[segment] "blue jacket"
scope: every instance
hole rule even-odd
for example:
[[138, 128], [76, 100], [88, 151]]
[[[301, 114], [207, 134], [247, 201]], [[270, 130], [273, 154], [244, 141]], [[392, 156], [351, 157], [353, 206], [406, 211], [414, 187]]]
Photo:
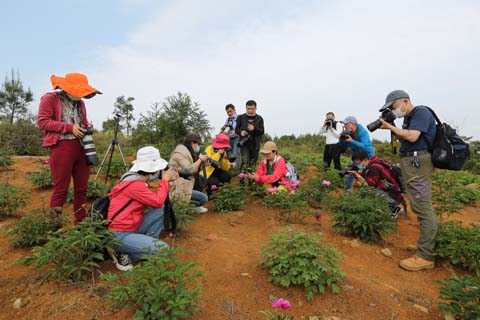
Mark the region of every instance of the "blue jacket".
[[339, 143], [342, 146], [350, 146], [352, 153], [352, 155], [356, 154], [359, 150], [363, 150], [367, 152], [369, 159], [373, 157], [375, 154], [369, 135], [366, 129], [360, 124], [358, 124], [356, 134], [351, 138], [353, 139], [351, 143], [348, 143], [343, 140], [340, 140]]

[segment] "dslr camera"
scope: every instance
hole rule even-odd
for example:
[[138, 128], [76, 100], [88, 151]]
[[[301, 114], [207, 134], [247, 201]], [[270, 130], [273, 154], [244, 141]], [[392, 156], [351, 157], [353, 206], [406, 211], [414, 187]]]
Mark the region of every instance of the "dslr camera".
[[90, 127], [85, 127], [87, 128], [82, 128], [84, 133], [84, 135], [81, 141], [81, 143], [85, 151], [88, 166], [93, 166], [98, 165], [99, 161], [92, 135], [94, 130]]
[[349, 163], [346, 168], [342, 170], [339, 170], [338, 172], [340, 176], [340, 177], [344, 177], [347, 174], [349, 174], [348, 171], [354, 171], [356, 172], [360, 170], [357, 165], [353, 164], [355, 163]]
[[336, 122], [335, 120], [331, 119], [326, 119], [324, 125], [325, 127], [329, 128], [333, 126]]
[[[381, 118], [385, 121], [391, 124], [393, 124], [396, 117], [390, 108], [386, 108], [381, 114]], [[367, 129], [371, 132], [373, 132], [379, 128], [380, 128], [382, 123], [380, 123], [382, 122], [378, 119], [367, 125]]]
[[[181, 168], [174, 168], [176, 169], [178, 173], [181, 178], [189, 180], [190, 178], [193, 174], [191, 171], [192, 170]], [[163, 170], [169, 170], [170, 167], [167, 165]], [[161, 179], [162, 170], [159, 173], [159, 179]]]
[[340, 135], [340, 139], [343, 140], [349, 139], [347, 138], [352, 135], [353, 131], [351, 130], [343, 130], [343, 131]]
[[242, 147], [251, 139], [251, 135], [249, 134], [248, 133], [245, 137], [241, 137], [238, 142], [238, 147]]

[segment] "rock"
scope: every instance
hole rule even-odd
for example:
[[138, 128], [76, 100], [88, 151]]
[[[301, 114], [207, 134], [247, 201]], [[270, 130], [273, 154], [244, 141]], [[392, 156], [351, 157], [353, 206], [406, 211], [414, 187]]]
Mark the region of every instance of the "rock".
[[391, 258], [392, 257], [392, 253], [390, 249], [388, 248], [384, 248], [380, 251], [382, 255], [388, 258]]
[[215, 234], [209, 234], [206, 238], [206, 239], [211, 241], [218, 240], [218, 236]]
[[450, 314], [446, 314], [445, 316], [444, 314], [444, 319], [447, 320], [455, 320], [455, 318]]
[[249, 276], [249, 273], [241, 273], [242, 276], [247, 277]]
[[349, 242], [350, 246], [350, 247], [355, 248], [361, 247], [360, 246], [359, 242], [355, 239], [354, 239]]
[[414, 245], [408, 245], [407, 247], [407, 251], [414, 252], [418, 251], [417, 250], [417, 247]]
[[17, 298], [17, 300], [16, 298], [13, 304], [13, 308], [16, 309], [20, 309], [22, 305], [22, 300], [21, 298]]
[[426, 307], [416, 304], [414, 304], [413, 307], [423, 312], [424, 313], [428, 314], [429, 312], [429, 311]]
[[375, 307], [378, 306], [374, 303], [371, 303], [367, 306], [371, 307]]

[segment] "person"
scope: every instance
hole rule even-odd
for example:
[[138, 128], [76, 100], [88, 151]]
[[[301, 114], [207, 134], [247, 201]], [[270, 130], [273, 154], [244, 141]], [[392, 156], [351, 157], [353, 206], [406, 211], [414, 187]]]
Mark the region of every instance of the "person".
[[[208, 146], [205, 150], [205, 152], [208, 158], [205, 172], [206, 176], [207, 186], [207, 194], [209, 197], [212, 191], [212, 186], [218, 186], [224, 183], [230, 182], [231, 178], [231, 174], [228, 172], [231, 166], [228, 156], [228, 151], [230, 148], [229, 137], [225, 134], [220, 133], [213, 139], [212, 144]], [[199, 173], [203, 175], [203, 172]]]
[[189, 133], [184, 138], [183, 144], [177, 145], [173, 152], [170, 154], [169, 166], [188, 171], [193, 176], [186, 178], [180, 177], [172, 187], [170, 193], [173, 197], [180, 196], [186, 201], [190, 200], [196, 203], [197, 207], [193, 211], [197, 213], [204, 213], [209, 212], [207, 208], [203, 207], [204, 204], [208, 202], [208, 195], [198, 190], [194, 190], [195, 179], [193, 175], [198, 173], [202, 164], [204, 165], [208, 158], [207, 154], [200, 154], [200, 147], [203, 143], [199, 134], [197, 133]]
[[241, 157], [238, 145], [239, 135], [235, 131], [237, 124], [237, 116], [234, 104], [227, 104], [225, 108], [227, 114], [227, 118], [224, 125], [221, 128], [220, 133], [228, 134], [229, 140], [230, 148], [232, 155], [235, 159], [232, 163], [233, 166], [240, 165], [241, 163]]
[[259, 152], [263, 154], [263, 159], [259, 164], [256, 173], [247, 173], [247, 177], [255, 182], [265, 184], [266, 187], [276, 187], [281, 189], [287, 190], [286, 183], [287, 185], [286, 176], [287, 172], [286, 163], [285, 159], [278, 154], [277, 148], [276, 144], [272, 141], [267, 141]]
[[433, 144], [436, 133], [435, 119], [430, 111], [424, 106], [417, 106], [413, 105], [408, 94], [402, 90], [396, 90], [388, 93], [384, 106], [380, 109], [381, 113], [389, 107], [397, 118], [404, 118], [403, 128], [396, 127], [380, 118], [382, 124], [380, 128], [389, 130], [401, 140], [400, 153], [400, 162], [403, 178], [406, 184], [407, 194], [412, 210], [416, 213], [420, 228], [420, 233], [417, 245], [417, 251], [414, 256], [400, 261], [399, 266], [410, 271], [416, 271], [434, 268], [435, 246], [435, 239], [438, 229], [437, 218], [432, 205], [431, 194], [433, 165], [430, 151], [428, 146]]
[[167, 244], [158, 239], [164, 224], [164, 204], [168, 196], [170, 182], [178, 179], [178, 174], [174, 167], [162, 172], [157, 190], [153, 191], [149, 189], [147, 181], [154, 180], [159, 177], [159, 172], [167, 167], [167, 161], [161, 158], [159, 150], [151, 146], [138, 149], [132, 168], [120, 180], [108, 195], [110, 199], [110, 204], [107, 217], [111, 222], [108, 228], [121, 243], [114, 249], [121, 254], [116, 265], [119, 270], [126, 271], [132, 268], [131, 260], [137, 261], [147, 254], [153, 254], [164, 248], [168, 248]]
[[[369, 158], [372, 158], [375, 154], [369, 135], [367, 131], [362, 125], [358, 123], [357, 119], [353, 116], [348, 116], [343, 120], [344, 126], [344, 131], [340, 134], [338, 136], [340, 140], [339, 143], [340, 147], [350, 147], [352, 156], [356, 154], [358, 151], [363, 150], [367, 152]], [[345, 182], [344, 191], [347, 192], [351, 189], [356, 176], [348, 174], [345, 177]]]
[[375, 156], [369, 159], [367, 154], [364, 150], [360, 150], [356, 154], [352, 156], [352, 160], [358, 170], [350, 171], [348, 172], [354, 175], [362, 184], [365, 183], [378, 189], [380, 195], [385, 196], [388, 201], [393, 217], [396, 219], [403, 209], [399, 205], [404, 203], [404, 199], [401, 187], [397, 182], [391, 172], [381, 164], [386, 161]]
[[257, 107], [257, 103], [253, 100], [248, 100], [246, 103], [246, 113], [243, 114], [237, 117], [237, 125], [235, 131], [240, 138], [238, 144], [240, 147], [242, 161], [241, 165], [242, 169], [246, 167], [251, 168], [255, 166], [258, 160], [259, 151], [262, 137], [264, 133], [264, 122], [262, 117], [256, 113]]
[[335, 116], [333, 112], [327, 112], [325, 121], [320, 130], [320, 134], [326, 134], [326, 142], [323, 155], [324, 169], [325, 170], [329, 168], [333, 159], [334, 165], [335, 170], [341, 170], [340, 153], [340, 149], [338, 143], [340, 134], [337, 130], [337, 123], [335, 120]]
[[72, 176], [74, 192], [73, 196], [74, 218], [75, 223], [82, 221], [86, 214], [85, 205], [87, 201], [87, 193], [89, 174], [89, 167], [87, 161], [86, 154], [81, 141], [85, 133], [85, 128], [91, 126], [88, 120], [84, 101], [81, 99], [88, 99], [102, 92], [89, 85], [87, 77], [80, 73], [69, 73], [64, 77], [52, 75], [50, 80], [55, 91], [43, 95], [40, 102], [37, 119], [37, 126], [44, 131], [42, 146], [50, 150], [50, 157], [49, 162], [53, 183], [53, 189], [50, 201], [51, 214], [61, 214]]

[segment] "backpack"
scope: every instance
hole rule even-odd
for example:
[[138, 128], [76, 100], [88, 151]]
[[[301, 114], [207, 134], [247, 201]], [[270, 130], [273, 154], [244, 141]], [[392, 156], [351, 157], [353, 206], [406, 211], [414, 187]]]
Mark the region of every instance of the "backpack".
[[286, 160], [285, 159], [286, 170], [287, 168], [286, 176], [285, 176], [287, 180], [294, 183], [298, 183], [299, 181], [299, 177], [295, 168], [291, 163]]
[[461, 170], [466, 162], [470, 157], [469, 144], [464, 141], [451, 126], [446, 123], [442, 123], [432, 109], [428, 107], [426, 107], [433, 115], [436, 121], [436, 135], [432, 146], [422, 132], [422, 135], [428, 146], [432, 154], [432, 161], [434, 166], [441, 169], [454, 170]]
[[378, 165], [385, 169], [395, 181], [396, 183], [399, 187], [401, 192], [404, 193], [405, 191], [405, 185], [402, 178], [402, 174], [401, 167], [396, 163], [392, 163], [383, 159], [378, 159], [378, 162], [377, 162], [372, 165]]

